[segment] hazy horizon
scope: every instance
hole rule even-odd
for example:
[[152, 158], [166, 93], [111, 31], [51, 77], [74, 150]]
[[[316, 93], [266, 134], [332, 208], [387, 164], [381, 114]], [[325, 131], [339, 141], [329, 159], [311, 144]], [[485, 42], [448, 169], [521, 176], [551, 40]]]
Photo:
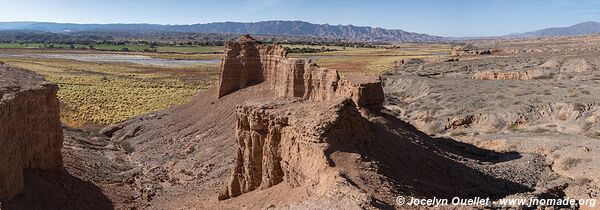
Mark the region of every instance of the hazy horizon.
[[491, 0], [487, 1], [465, 0], [453, 2], [438, 0], [421, 1], [413, 0], [394, 2], [376, 0], [367, 2], [334, 0], [325, 2], [310, 0], [232, 0], [227, 3], [182, 0], [164, 1], [154, 0], [144, 1], [138, 0], [126, 1], [108, 0], [103, 2], [64, 0], [49, 2], [39, 0], [5, 1], [6, 8], [13, 8], [0, 14], [0, 22], [23, 22], [27, 21], [88, 24], [131, 23], [181, 25], [218, 22], [255, 22], [275, 20], [302, 21], [318, 24], [366, 26], [394, 29], [440, 36], [457, 37], [494, 36], [532, 31], [544, 28], [568, 26], [583, 22], [600, 20], [600, 4], [600, 0], [551, 0], [547, 1], [539, 0], [526, 1], [518, 0]]

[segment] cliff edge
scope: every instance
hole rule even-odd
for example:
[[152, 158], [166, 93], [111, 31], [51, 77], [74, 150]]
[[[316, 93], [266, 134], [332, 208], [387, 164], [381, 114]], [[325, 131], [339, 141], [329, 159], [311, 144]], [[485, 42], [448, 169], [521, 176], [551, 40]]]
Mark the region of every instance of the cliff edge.
[[54, 171], [63, 171], [63, 165], [61, 151], [63, 140], [62, 126], [60, 122], [59, 109], [59, 103], [56, 95], [58, 89], [57, 85], [46, 82], [43, 77], [31, 71], [15, 68], [0, 64], [0, 199], [10, 199], [19, 193], [23, 191], [24, 185], [23, 170], [28, 169], [38, 169]]
[[[271, 90], [275, 95], [273, 100], [240, 104], [236, 108], [235, 141], [237, 145], [236, 160], [225, 189], [218, 197], [224, 206], [234, 203], [253, 204], [247, 199], [264, 193], [277, 194], [280, 198], [274, 208], [317, 208], [350, 209], [393, 208], [395, 195], [434, 196], [446, 197], [483, 194], [501, 197], [512, 192], [526, 192], [528, 187], [508, 181], [491, 177], [473, 168], [450, 158], [444, 152], [436, 153], [440, 148], [457, 142], [449, 141], [441, 142], [424, 135], [407, 124], [381, 112], [384, 97], [380, 78], [376, 76], [351, 74], [341, 77], [336, 70], [322, 68], [308, 59], [288, 58], [284, 48], [277, 45], [261, 45], [248, 37], [226, 45], [227, 56], [223, 59], [219, 93], [221, 98], [257, 83]], [[474, 183], [480, 187], [476, 189], [463, 188], [457, 191], [455, 186], [467, 186]], [[227, 68], [233, 63], [236, 68]]]
[[[263, 45], [247, 35], [226, 45], [221, 65], [221, 75], [216, 87], [200, 93], [189, 103], [134, 118], [105, 128], [100, 133], [116, 145], [127, 151], [127, 157], [136, 167], [135, 183], [141, 193], [145, 206], [158, 209], [184, 208], [201, 209], [238, 209], [242, 206], [251, 209], [360, 209], [397, 208], [395, 201], [397, 195], [420, 197], [472, 197], [488, 194], [493, 200], [513, 194], [533, 191], [533, 185], [518, 184], [521, 179], [534, 180], [541, 174], [536, 170], [542, 167], [536, 156], [496, 152], [482, 149], [448, 139], [433, 138], [417, 130], [412, 126], [386, 113], [382, 106], [384, 98], [381, 79], [374, 75], [339, 74], [337, 70], [320, 67], [309, 59], [290, 58], [285, 48], [279, 45]], [[506, 163], [522, 168], [517, 177], [499, 177], [492, 173], [503, 173]]]
[[[336, 70], [319, 67], [309, 59], [288, 58], [286, 49], [279, 45], [263, 45], [248, 36], [243, 36], [235, 42], [231, 42], [226, 45], [225, 54], [221, 64], [221, 76], [219, 82], [219, 98], [246, 87], [262, 83], [275, 94], [275, 100], [245, 105], [241, 104], [236, 109], [236, 141], [238, 149], [235, 166], [225, 192], [219, 196], [220, 200], [231, 198], [258, 189], [265, 189], [285, 181], [293, 187], [304, 186], [320, 186], [322, 192], [347, 188], [346, 192], [353, 192], [358, 194], [344, 196], [369, 198], [358, 190], [348, 190], [355, 189], [332, 168], [326, 151], [334, 144], [359, 144], [368, 138], [368, 126], [357, 109], [378, 113], [382, 107], [384, 98], [380, 78], [372, 75], [352, 75], [342, 79]], [[347, 199], [349, 203], [361, 202], [361, 200]], [[346, 186], [341, 188], [332, 185]]]
[[265, 82], [278, 98], [299, 98], [314, 101], [322, 101], [342, 97], [351, 98], [359, 107], [369, 109], [376, 112], [382, 108], [384, 97], [381, 80], [378, 76], [368, 75], [359, 75], [351, 74], [341, 79], [337, 70], [320, 67], [310, 59], [294, 58], [288, 58], [286, 49], [280, 45], [264, 45], [259, 43], [251, 37], [246, 35], [234, 42], [227, 43], [225, 47], [225, 55], [221, 63], [221, 73], [218, 85], [218, 94], [219, 98], [243, 88]]

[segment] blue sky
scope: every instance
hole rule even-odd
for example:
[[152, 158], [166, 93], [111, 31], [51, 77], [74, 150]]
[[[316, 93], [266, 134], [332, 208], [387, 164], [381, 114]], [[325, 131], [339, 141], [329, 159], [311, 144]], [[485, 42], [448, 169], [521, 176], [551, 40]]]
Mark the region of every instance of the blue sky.
[[108, 0], [0, 0], [0, 21], [42, 21], [80, 23], [140, 23], [185, 24], [230, 21], [251, 22], [267, 20], [301, 20], [315, 23], [346, 24], [373, 26], [446, 36], [473, 36], [502, 35], [515, 32], [524, 32], [552, 26], [566, 26], [586, 21], [600, 21], [600, 0], [395, 0], [354, 0], [217, 0], [211, 1], [191, 0]]

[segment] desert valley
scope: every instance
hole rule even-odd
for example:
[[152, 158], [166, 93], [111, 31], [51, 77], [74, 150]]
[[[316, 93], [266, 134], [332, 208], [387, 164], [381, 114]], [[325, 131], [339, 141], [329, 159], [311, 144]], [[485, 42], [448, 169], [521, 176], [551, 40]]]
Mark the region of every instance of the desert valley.
[[600, 35], [595, 33], [566, 33], [582, 27], [599, 28], [600, 23], [589, 22], [567, 28], [554, 28], [527, 33], [493, 37], [453, 38], [367, 27], [321, 25], [295, 21], [267, 21], [247, 24], [220, 23], [192, 25], [103, 25], [31, 23], [36, 26], [0, 23], [0, 203], [0, 209], [425, 209], [596, 209], [600, 191]]

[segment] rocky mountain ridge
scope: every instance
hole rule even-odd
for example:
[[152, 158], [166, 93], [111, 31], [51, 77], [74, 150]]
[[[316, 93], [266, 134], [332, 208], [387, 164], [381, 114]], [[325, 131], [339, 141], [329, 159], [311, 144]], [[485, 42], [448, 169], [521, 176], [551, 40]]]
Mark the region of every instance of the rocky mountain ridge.
[[511, 34], [506, 37], [543, 37], [566, 36], [570, 36], [589, 35], [596, 34], [600, 33], [600, 22], [589, 21], [588, 22], [584, 22], [569, 26], [563, 27], [554, 27], [546, 28], [530, 32]]
[[329, 38], [355, 42], [429, 42], [444, 41], [442, 37], [405, 31], [398, 29], [387, 29], [363, 26], [343, 25], [315, 24], [302, 21], [289, 21], [275, 20], [273, 21], [264, 21], [247, 23], [235, 22], [221, 22], [200, 24], [182, 25], [135, 24], [79, 24], [63, 23], [41, 22], [0, 22], [0, 30], [35, 30], [46, 31], [56, 33], [66, 33], [86, 31], [157, 31], [215, 33], [228, 34], [249, 34], [270, 35], [299, 36]]

